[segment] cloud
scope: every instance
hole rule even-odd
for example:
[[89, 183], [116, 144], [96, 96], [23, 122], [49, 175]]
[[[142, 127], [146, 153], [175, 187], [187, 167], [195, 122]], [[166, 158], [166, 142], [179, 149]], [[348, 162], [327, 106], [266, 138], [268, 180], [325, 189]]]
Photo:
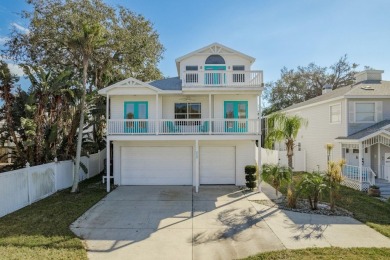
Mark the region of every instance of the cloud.
[[2, 45], [6, 43], [10, 38], [4, 36], [0, 36], [0, 45]]
[[20, 77], [23, 76], [24, 76], [24, 74], [23, 69], [16, 64], [10, 63], [8, 63], [8, 67], [9, 67], [11, 73], [16, 75]]
[[15, 27], [15, 28], [23, 33], [27, 34], [31, 31], [30, 30], [22, 26], [17, 23], [11, 23], [11, 26]]

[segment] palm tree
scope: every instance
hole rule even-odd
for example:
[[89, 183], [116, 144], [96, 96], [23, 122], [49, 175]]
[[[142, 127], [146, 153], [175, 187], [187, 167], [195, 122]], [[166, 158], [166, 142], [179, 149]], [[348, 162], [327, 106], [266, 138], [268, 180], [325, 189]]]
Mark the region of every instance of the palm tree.
[[79, 180], [78, 171], [80, 167], [81, 155], [81, 146], [83, 137], [84, 121], [84, 111], [86, 96], [86, 91], [88, 67], [93, 54], [95, 50], [102, 46], [105, 41], [103, 34], [103, 28], [99, 23], [93, 24], [89, 24], [85, 21], [82, 25], [82, 30], [77, 33], [70, 38], [67, 45], [75, 51], [79, 53], [82, 61], [82, 79], [81, 98], [79, 106], [80, 119], [79, 123], [77, 145], [76, 152], [76, 156], [75, 169], [73, 177], [73, 184], [71, 192], [77, 192]]
[[291, 170], [289, 167], [285, 167], [274, 164], [264, 164], [262, 167], [262, 171], [261, 173], [264, 180], [272, 184], [275, 189], [276, 195], [277, 197], [280, 186], [284, 183], [289, 183], [291, 179]]
[[286, 146], [288, 161], [288, 165], [292, 170], [292, 158], [294, 154], [294, 143], [297, 136], [298, 132], [302, 126], [307, 126], [307, 120], [297, 115], [287, 115], [283, 113], [275, 113], [270, 116], [267, 121], [268, 125], [267, 133], [265, 141], [265, 145], [267, 149], [272, 149], [275, 142], [284, 141]]

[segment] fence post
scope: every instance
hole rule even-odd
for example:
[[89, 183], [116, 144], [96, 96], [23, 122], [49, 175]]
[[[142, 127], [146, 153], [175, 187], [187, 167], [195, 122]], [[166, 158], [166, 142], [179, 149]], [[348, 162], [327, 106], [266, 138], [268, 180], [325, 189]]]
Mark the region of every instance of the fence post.
[[100, 152], [101, 152], [99, 148], [98, 153], [98, 173], [99, 175], [101, 171], [100, 168]]
[[30, 185], [31, 181], [30, 170], [29, 171], [30, 166], [31, 165], [27, 162], [25, 166], [26, 168], [27, 175], [27, 179], [28, 195], [28, 202], [30, 206], [31, 204], [31, 183]]
[[87, 152], [87, 167], [86, 165], [87, 169], [87, 179], [91, 178], [90, 177], [90, 154], [91, 153]]
[[57, 166], [58, 160], [56, 156], [54, 159], [54, 183], [55, 193], [57, 190]]

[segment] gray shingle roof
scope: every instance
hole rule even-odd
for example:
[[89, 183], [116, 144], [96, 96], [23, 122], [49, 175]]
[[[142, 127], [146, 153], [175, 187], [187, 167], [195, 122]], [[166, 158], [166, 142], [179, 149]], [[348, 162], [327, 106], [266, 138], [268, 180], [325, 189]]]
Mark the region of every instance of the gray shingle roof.
[[339, 139], [358, 140], [374, 133], [380, 130], [384, 127], [388, 125], [390, 125], [390, 120], [385, 120], [366, 128], [355, 133], [346, 137], [339, 137], [335, 139]]
[[173, 78], [168, 78], [154, 81], [147, 83], [153, 86], [162, 90], [182, 90], [182, 80], [181, 80], [177, 77], [171, 77]]
[[282, 110], [282, 111], [286, 111], [294, 109], [319, 102], [334, 99], [332, 98], [343, 97], [347, 98], [350, 97], [355, 97], [362, 96], [360, 97], [369, 96], [382, 96], [386, 95], [390, 96], [390, 81], [366, 81], [356, 85], [348, 86], [339, 88], [332, 91], [319, 96], [300, 103], [295, 104]]

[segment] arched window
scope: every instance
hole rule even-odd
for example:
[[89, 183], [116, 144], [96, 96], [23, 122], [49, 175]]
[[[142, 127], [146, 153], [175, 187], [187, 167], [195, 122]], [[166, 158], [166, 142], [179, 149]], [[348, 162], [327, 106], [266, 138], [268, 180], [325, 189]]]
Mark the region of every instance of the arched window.
[[225, 61], [222, 56], [218, 55], [211, 55], [206, 59], [205, 64], [225, 64]]

